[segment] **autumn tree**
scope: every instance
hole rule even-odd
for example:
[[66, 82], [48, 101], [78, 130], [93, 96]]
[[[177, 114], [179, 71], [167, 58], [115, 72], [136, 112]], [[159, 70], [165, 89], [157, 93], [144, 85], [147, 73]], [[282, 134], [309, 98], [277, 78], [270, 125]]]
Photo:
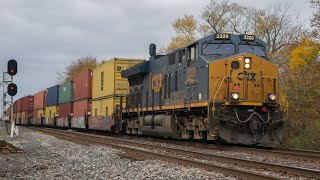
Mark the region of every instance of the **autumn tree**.
[[313, 16], [311, 20], [311, 26], [316, 29], [314, 31], [315, 35], [319, 36], [320, 34], [319, 35], [320, 29], [320, 0], [311, 0], [310, 3], [311, 3], [311, 7], [315, 9], [315, 13], [314, 11]]
[[199, 30], [202, 35], [208, 35], [212, 33], [230, 32], [235, 33], [243, 33], [250, 32], [250, 29], [248, 29], [249, 20], [245, 13], [246, 13], [249, 8], [240, 5], [236, 3], [231, 3], [226, 0], [221, 1], [215, 0], [211, 0], [210, 4], [206, 6], [204, 10], [201, 15], [201, 16], [205, 23], [200, 25]]
[[173, 50], [186, 45], [196, 40], [197, 38], [197, 23], [196, 19], [192, 16], [184, 15], [184, 17], [176, 19], [172, 24], [172, 26], [175, 32], [175, 36], [171, 37], [171, 40], [166, 48], [163, 49], [164, 53], [167, 53]]
[[290, 115], [288, 119], [289, 131], [287, 140], [289, 145], [296, 148], [304, 148], [320, 150], [320, 121], [319, 117], [320, 99], [320, 75], [319, 71], [320, 67], [320, 62], [317, 58], [317, 55], [320, 50], [320, 43], [313, 39], [309, 36], [305, 36], [296, 44], [294, 49], [291, 52], [290, 57], [289, 66], [280, 78], [284, 83], [281, 87], [288, 100]]
[[205, 8], [201, 16], [205, 23], [201, 24], [199, 30], [201, 34], [206, 35], [213, 33], [219, 33], [223, 32], [247, 34], [254, 34], [265, 41], [267, 44], [267, 50], [273, 61], [281, 66], [288, 63], [288, 56], [283, 57], [283, 53], [289, 50], [285, 49], [296, 42], [302, 34], [302, 25], [289, 4], [275, 4], [270, 6], [266, 9], [258, 9], [251, 7], [247, 7], [240, 5], [237, 3], [232, 3], [226, 0], [220, 1], [216, 0], [212, 0]]
[[98, 64], [97, 59], [89, 56], [90, 57], [83, 57], [75, 60], [71, 62], [72, 63], [64, 68], [66, 69], [62, 72], [58, 72], [57, 75], [58, 75], [57, 80], [58, 83], [62, 83], [66, 82], [71, 81], [84, 70], [88, 69], [93, 70]]

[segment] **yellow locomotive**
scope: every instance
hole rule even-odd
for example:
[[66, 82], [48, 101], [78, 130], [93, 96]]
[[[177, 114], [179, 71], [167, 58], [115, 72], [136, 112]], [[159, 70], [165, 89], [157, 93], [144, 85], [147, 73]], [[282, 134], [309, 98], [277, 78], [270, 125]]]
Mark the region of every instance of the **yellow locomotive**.
[[128, 78], [130, 86], [130, 92], [126, 97], [125, 106], [120, 105], [122, 124], [128, 134], [141, 134], [186, 139], [213, 140], [220, 142], [235, 144], [269, 146], [277, 145], [281, 142], [283, 135], [283, 121], [279, 107], [278, 66], [267, 59], [266, 43], [252, 35], [236, 35], [224, 33], [207, 36], [165, 55], [157, 55], [155, 44], [150, 45], [150, 56], [149, 60], [122, 71], [122, 77]]

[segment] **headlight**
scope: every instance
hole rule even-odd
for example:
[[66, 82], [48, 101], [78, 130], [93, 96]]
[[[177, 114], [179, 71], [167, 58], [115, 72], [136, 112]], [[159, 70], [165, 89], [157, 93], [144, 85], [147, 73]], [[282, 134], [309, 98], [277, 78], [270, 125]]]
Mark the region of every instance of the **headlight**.
[[270, 93], [269, 98], [271, 101], [275, 101], [276, 99], [276, 95], [275, 94], [271, 94]]
[[239, 94], [237, 93], [232, 93], [231, 97], [232, 97], [233, 100], [237, 100], [239, 98]]
[[249, 64], [250, 62], [250, 58], [245, 58], [245, 63]]
[[249, 57], [245, 57], [244, 60], [244, 67], [245, 69], [249, 69], [251, 65], [251, 58]]

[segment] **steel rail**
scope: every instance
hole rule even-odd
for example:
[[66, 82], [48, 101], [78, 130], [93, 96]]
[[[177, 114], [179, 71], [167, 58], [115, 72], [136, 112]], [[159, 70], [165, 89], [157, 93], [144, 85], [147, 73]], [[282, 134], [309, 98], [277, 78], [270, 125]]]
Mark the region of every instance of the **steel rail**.
[[[226, 163], [236, 163], [240, 165], [247, 165], [256, 168], [261, 168], [276, 171], [282, 172], [286, 172], [291, 174], [312, 177], [320, 177], [320, 171], [303, 168], [294, 167], [290, 166], [284, 166], [282, 165], [263, 162], [256, 161], [237, 158], [223, 156], [221, 155], [217, 155], [188, 150], [186, 150], [178, 148], [166, 147], [158, 145], [150, 144], [151, 143], [133, 142], [131, 141], [126, 139], [110, 137], [106, 136], [101, 136], [76, 132], [71, 133], [83, 136], [89, 136], [95, 139], [106, 140], [116, 142], [120, 142], [124, 143], [128, 145], [143, 147], [148, 148], [155, 148], [160, 149], [165, 151], [169, 151], [177, 153], [181, 153], [186, 155], [189, 156], [195, 156], [200, 157], [207, 160], [220, 161], [222, 161]], [[59, 130], [57, 131], [64, 132], [60, 130]]]
[[67, 132], [63, 132], [60, 130], [56, 130], [49, 129], [51, 130], [40, 128], [30, 128], [30, 129], [51, 134], [54, 136], [71, 141], [80, 140], [83, 142], [90, 143], [105, 145], [128, 152], [136, 154], [140, 156], [145, 157], [154, 158], [167, 161], [174, 163], [180, 164], [185, 166], [189, 166], [197, 168], [202, 168], [207, 170], [214, 171], [226, 174], [231, 174], [232, 176], [245, 178], [247, 179], [268, 180], [273, 179], [277, 179], [277, 178], [270, 176], [260, 174], [241, 170], [235, 168], [222, 166], [203, 162], [193, 160], [185, 158], [178, 157], [170, 155], [158, 153], [140, 149], [124, 146], [118, 144], [119, 141], [114, 141], [114, 139], [110, 139], [102, 138], [104, 141], [98, 138], [91, 138], [97, 135], [92, 135], [88, 136], [88, 134], [84, 134], [84, 136], [79, 137], [80, 134], [72, 132], [73, 133]]

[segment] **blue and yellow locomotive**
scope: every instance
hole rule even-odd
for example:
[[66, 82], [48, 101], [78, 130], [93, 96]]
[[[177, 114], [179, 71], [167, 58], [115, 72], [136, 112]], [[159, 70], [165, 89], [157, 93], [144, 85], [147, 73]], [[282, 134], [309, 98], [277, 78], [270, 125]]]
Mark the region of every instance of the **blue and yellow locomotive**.
[[122, 77], [128, 78], [130, 86], [130, 92], [126, 97], [125, 105], [120, 106], [122, 113], [120, 117], [127, 134], [141, 134], [186, 139], [211, 140], [234, 144], [269, 146], [280, 144], [283, 136], [283, 121], [279, 107], [278, 66], [268, 60], [265, 42], [252, 35], [238, 35], [223, 33], [217, 33], [202, 38], [184, 47], [175, 50], [165, 55], [157, 55], [155, 45], [151, 44], [149, 49], [150, 55], [149, 60], [122, 71]]

